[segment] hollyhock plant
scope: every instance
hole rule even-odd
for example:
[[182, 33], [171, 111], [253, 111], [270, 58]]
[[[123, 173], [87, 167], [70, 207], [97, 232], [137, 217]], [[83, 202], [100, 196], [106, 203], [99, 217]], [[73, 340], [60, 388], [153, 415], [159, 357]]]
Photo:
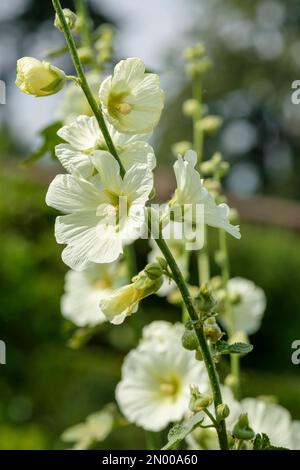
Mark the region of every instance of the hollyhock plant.
[[[120, 381], [114, 394], [122, 416], [118, 421], [108, 408], [89, 416], [86, 421], [66, 431], [62, 439], [74, 443], [74, 448], [85, 449], [106, 438], [115, 426], [133, 424], [145, 430], [147, 439], [155, 433], [155, 445], [167, 436], [163, 450], [184, 448], [234, 450], [271, 450], [275, 445], [297, 450], [300, 446], [300, 426], [283, 407], [255, 398], [244, 398], [240, 377], [241, 359], [253, 349], [246, 335], [255, 333], [260, 325], [266, 305], [265, 293], [252, 282], [239, 277], [231, 278], [227, 234], [238, 240], [241, 236], [239, 226], [232, 221], [232, 212], [227, 204], [222, 185], [230, 166], [218, 152], [206, 160], [205, 138], [218, 130], [223, 120], [212, 114], [202, 100], [202, 77], [211, 64], [201, 43], [183, 53], [193, 96], [183, 104], [184, 115], [192, 121], [192, 142], [184, 140], [172, 147], [180, 153], [174, 165], [176, 184], [172, 198], [159, 208], [152, 203], [156, 195], [153, 176], [156, 160], [153, 149], [148, 143], [149, 135], [158, 124], [164, 105], [164, 96], [158, 74], [148, 72], [142, 60], [134, 57], [122, 60], [115, 65], [112, 74], [105, 78], [106, 65], [112, 67], [112, 33], [105, 38], [99, 30], [92, 32], [87, 10], [78, 23], [71, 11], [63, 11], [60, 0], [52, 0], [56, 15], [55, 24], [64, 35], [77, 75], [68, 76], [50, 64], [30, 58], [19, 59], [17, 69], [17, 84], [22, 91], [38, 97], [58, 92], [68, 79], [74, 81], [65, 94], [61, 118], [65, 124], [57, 133], [64, 142], [56, 146], [56, 156], [67, 172], [56, 176], [50, 185], [46, 197], [46, 204], [64, 213], [56, 218], [55, 233], [57, 243], [66, 245], [61, 258], [72, 269], [66, 274], [65, 289], [61, 302], [62, 315], [80, 328], [83, 335], [94, 334], [95, 326], [105, 321], [105, 343], [116, 346], [117, 333], [130, 330], [133, 348], [124, 359]], [[173, 300], [181, 309], [152, 308], [151, 314], [142, 311], [141, 302], [155, 293], [161, 295], [174, 294]], [[138, 269], [146, 253], [133, 243], [140, 238], [150, 240], [149, 264]], [[213, 267], [219, 271], [215, 279], [211, 275], [211, 254], [217, 243]], [[207, 226], [215, 229], [214, 243], [210, 245], [210, 232]], [[118, 343], [118, 356], [123, 349]], [[225, 327], [227, 334], [220, 327], [219, 323]], [[116, 326], [126, 321], [118, 330]]]

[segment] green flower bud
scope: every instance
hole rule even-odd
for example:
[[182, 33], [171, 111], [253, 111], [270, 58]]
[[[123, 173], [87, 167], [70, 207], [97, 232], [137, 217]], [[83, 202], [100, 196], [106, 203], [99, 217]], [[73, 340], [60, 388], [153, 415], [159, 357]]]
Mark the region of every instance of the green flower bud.
[[191, 387], [191, 397], [189, 405], [189, 409], [193, 412], [196, 413], [205, 409], [211, 405], [213, 401], [212, 397], [210, 395], [206, 394], [202, 394], [200, 393], [198, 388], [196, 387]]
[[199, 43], [191, 47], [186, 48], [183, 52], [183, 58], [188, 61], [201, 58], [205, 53], [206, 51], [205, 45], [203, 43]]
[[151, 280], [155, 280], [161, 278], [161, 277], [163, 273], [162, 267], [157, 263], [152, 263], [147, 265], [146, 266], [144, 270], [144, 271]]
[[224, 381], [225, 385], [233, 389], [237, 386], [237, 379], [232, 374], [228, 374], [225, 379]]
[[252, 428], [250, 428], [247, 413], [244, 413], [240, 415], [238, 420], [234, 427], [233, 432], [233, 436], [238, 439], [243, 440], [250, 440], [254, 438], [255, 434]]
[[205, 117], [198, 121], [196, 125], [198, 130], [199, 129], [208, 134], [211, 134], [217, 132], [221, 126], [223, 121], [222, 120], [219, 116], [215, 116], [211, 115]]
[[87, 47], [81, 47], [77, 49], [78, 54], [80, 61], [84, 64], [89, 63], [92, 59], [92, 55], [91, 50]]
[[201, 164], [200, 169], [201, 175], [208, 176], [206, 175], [211, 175], [214, 173], [215, 167], [212, 161], [210, 160], [209, 160], [202, 163]]
[[204, 359], [201, 351], [199, 350], [201, 349], [198, 349], [195, 354], [195, 359], [199, 361], [203, 361]]
[[186, 65], [186, 72], [188, 76], [192, 78], [199, 77], [200, 77], [209, 71], [212, 66], [212, 62], [208, 59], [204, 58], [204, 59], [191, 62]]
[[168, 270], [168, 264], [166, 260], [165, 259], [165, 258], [160, 257], [156, 257], [156, 259], [159, 264], [163, 270]]
[[215, 260], [215, 261], [218, 265], [222, 267], [224, 264], [225, 260], [225, 256], [223, 252], [224, 251], [219, 250], [217, 251], [216, 251], [214, 256]]
[[228, 162], [225, 161], [221, 162], [221, 163], [219, 167], [219, 173], [220, 177], [223, 177], [229, 172], [230, 168], [230, 164]]
[[216, 411], [216, 417], [218, 422], [219, 422], [227, 418], [230, 414], [230, 410], [228, 406], [229, 405], [223, 404], [218, 405]]
[[200, 291], [195, 299], [195, 304], [198, 309], [206, 312], [210, 312], [215, 306], [216, 305], [216, 301], [213, 296], [209, 288], [205, 283], [202, 287], [201, 285]]
[[173, 143], [172, 150], [174, 156], [183, 155], [189, 150], [193, 147], [192, 146], [191, 142], [187, 141], [181, 141], [174, 144]]
[[185, 330], [182, 337], [182, 344], [185, 349], [190, 350], [197, 350], [199, 347], [199, 342], [196, 334], [194, 330], [194, 329], [185, 328]]
[[215, 317], [209, 317], [204, 323], [204, 332], [206, 336], [212, 343], [216, 343], [224, 334], [221, 330], [215, 319]]
[[[75, 28], [77, 20], [77, 16], [74, 12], [67, 8], [66, 7], [63, 11], [68, 27], [72, 30]], [[63, 32], [63, 27], [57, 14], [56, 13], [55, 18], [54, 25], [59, 31]]]
[[62, 89], [67, 79], [66, 75], [63, 71], [47, 62], [43, 61], [43, 62], [31, 57], [23, 57], [17, 61], [17, 71], [16, 84], [20, 89], [24, 93], [38, 97], [51, 95], [56, 93]]
[[197, 99], [189, 99], [185, 101], [184, 101], [182, 110], [184, 115], [188, 117], [193, 117], [198, 114], [199, 114], [201, 109], [200, 104]]

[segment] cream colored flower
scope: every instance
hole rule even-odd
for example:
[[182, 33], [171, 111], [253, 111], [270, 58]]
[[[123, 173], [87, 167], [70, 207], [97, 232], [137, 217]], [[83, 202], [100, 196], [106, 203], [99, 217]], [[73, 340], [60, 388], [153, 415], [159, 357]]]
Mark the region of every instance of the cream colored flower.
[[71, 270], [67, 272], [65, 279], [65, 292], [61, 300], [61, 310], [64, 317], [70, 320], [79, 327], [90, 326], [94, 326], [107, 320], [99, 306], [99, 302], [110, 295], [118, 287], [126, 282], [126, 275], [124, 267], [121, 263], [113, 263], [111, 264], [94, 264], [89, 267], [85, 271], [79, 272]]
[[[235, 331], [244, 331], [248, 334], [254, 334], [259, 329], [266, 307], [266, 297], [264, 292], [261, 288], [257, 286], [251, 281], [240, 277], [229, 279], [228, 286], [228, 292], [233, 301], [232, 309], [234, 318], [234, 325]], [[224, 315], [220, 315], [220, 321], [226, 329], [226, 319]]]
[[202, 207], [204, 212], [204, 223], [212, 227], [222, 228], [236, 238], [240, 238], [239, 226], [233, 226], [229, 221], [229, 207], [225, 204], [216, 204], [212, 196], [203, 185], [199, 174], [195, 168], [197, 161], [197, 154], [193, 151], [187, 151], [184, 158], [178, 156], [177, 162], [173, 165], [177, 183], [177, 188], [170, 204], [171, 209], [181, 208], [185, 211], [183, 215], [181, 211], [175, 211], [175, 220], [181, 221], [183, 216], [193, 222], [198, 222], [195, 217], [197, 207]]
[[249, 420], [249, 424], [255, 433], [265, 433], [270, 439], [271, 444], [275, 446], [284, 447], [291, 449], [293, 445], [292, 432], [292, 421], [291, 416], [288, 410], [279, 405], [265, 402], [265, 401], [255, 398], [244, 398], [241, 403], [241, 413], [247, 413]]
[[158, 75], [151, 73], [145, 73], [145, 66], [142, 60], [138, 58], [130, 58], [120, 61], [115, 67], [113, 75], [104, 80], [100, 88], [100, 101], [107, 118], [119, 132], [131, 134], [141, 134], [151, 132], [159, 121], [164, 102], [164, 96], [163, 92], [160, 88], [160, 83]]
[[142, 271], [134, 278], [132, 283], [122, 287], [114, 292], [109, 296], [100, 300], [100, 308], [107, 319], [112, 323], [117, 325], [123, 323], [126, 317], [137, 311], [139, 302], [148, 296], [156, 292], [161, 287], [162, 281], [161, 275], [154, 279], [150, 279], [146, 273]]
[[[169, 423], [181, 420], [188, 410], [190, 395], [190, 385], [198, 385], [201, 391], [208, 390], [208, 378], [204, 365], [194, 359], [194, 353], [182, 348], [180, 337], [177, 336], [172, 327], [166, 328], [161, 325], [156, 325], [149, 338], [144, 338], [136, 349], [131, 351], [125, 359], [122, 369], [122, 378], [116, 390], [116, 398], [122, 412], [129, 421], [147, 430], [154, 431], [163, 430]], [[155, 341], [155, 328], [159, 334], [159, 340]], [[165, 339], [160, 338], [164, 331]]]
[[[83, 177], [89, 178], [94, 174], [95, 168], [92, 159], [96, 151], [98, 155], [99, 153], [108, 151], [106, 143], [95, 117], [90, 117], [81, 115], [73, 122], [63, 127], [58, 131], [58, 135], [68, 143], [56, 145], [56, 154], [62, 165], [70, 172], [73, 166], [76, 167]], [[153, 149], [147, 142], [140, 140], [142, 136], [130, 136], [120, 133], [114, 129], [112, 125], [108, 124], [108, 130], [116, 148], [125, 170], [127, 170], [135, 164], [139, 163], [147, 165], [152, 170], [156, 163]]]
[[17, 61], [17, 71], [16, 84], [20, 89], [24, 93], [38, 97], [46, 96], [54, 94], [61, 90], [64, 86], [67, 78], [63, 71], [47, 62], [43, 61], [43, 62], [31, 57], [23, 57]]
[[93, 163], [98, 172], [97, 177], [92, 181], [87, 181], [73, 168], [73, 174], [57, 175], [50, 185], [46, 197], [46, 204], [68, 214], [56, 218], [55, 235], [58, 243], [67, 245], [62, 254], [63, 261], [72, 269], [80, 271], [85, 269], [92, 263], [108, 263], [116, 260], [123, 252], [123, 246], [140, 237], [145, 228], [145, 205], [153, 187], [153, 174], [143, 165], [135, 165], [127, 171], [125, 177], [121, 178], [119, 165], [110, 153], [104, 152], [93, 157]]

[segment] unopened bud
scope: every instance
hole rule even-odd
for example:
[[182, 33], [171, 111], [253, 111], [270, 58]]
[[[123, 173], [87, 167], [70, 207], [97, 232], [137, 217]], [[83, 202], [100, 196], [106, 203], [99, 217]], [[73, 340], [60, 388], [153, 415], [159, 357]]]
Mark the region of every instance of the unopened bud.
[[[77, 15], [74, 12], [67, 8], [66, 7], [63, 11], [66, 22], [70, 30], [72, 30], [75, 28], [77, 19]], [[57, 14], [55, 16], [54, 26], [60, 31], [63, 32], [63, 27], [59, 18]]]
[[38, 97], [46, 96], [54, 94], [61, 90], [65, 84], [67, 77], [63, 71], [47, 62], [43, 61], [43, 62], [31, 57], [23, 57], [17, 61], [17, 71], [16, 84], [22, 92]]
[[255, 434], [252, 428], [250, 428], [249, 423], [248, 417], [247, 413], [244, 413], [240, 415], [238, 420], [233, 429], [233, 436], [238, 439], [243, 440], [250, 440], [254, 438]]
[[228, 374], [225, 379], [224, 381], [225, 385], [231, 388], [231, 389], [235, 389], [238, 383], [237, 384], [237, 380], [235, 376], [231, 374]]
[[182, 337], [182, 344], [185, 349], [190, 350], [197, 350], [199, 347], [199, 342], [196, 334], [193, 328], [190, 329], [186, 327]]
[[91, 61], [92, 59], [92, 55], [91, 50], [87, 47], [81, 47], [77, 50], [79, 58], [82, 63], [85, 64]]
[[216, 418], [218, 422], [219, 422], [227, 418], [230, 414], [230, 410], [228, 406], [228, 405], [223, 403], [223, 404], [218, 405], [216, 409]]
[[191, 47], [186, 48], [183, 52], [183, 58], [188, 61], [201, 58], [205, 53], [206, 51], [205, 45], [202, 43], [198, 43]]
[[181, 141], [174, 144], [173, 143], [172, 150], [174, 156], [183, 155], [189, 150], [193, 147], [192, 146], [191, 142], [187, 141]]
[[163, 273], [162, 267], [157, 263], [152, 263], [147, 265], [146, 266], [144, 270], [144, 271], [151, 280], [155, 280], [161, 277]]
[[156, 257], [156, 259], [159, 264], [163, 270], [168, 270], [168, 264], [166, 260], [165, 259], [165, 258], [160, 257]]
[[184, 115], [188, 117], [193, 117], [200, 113], [201, 107], [199, 101], [198, 101], [195, 99], [189, 99], [185, 101], [184, 101], [182, 109]]
[[196, 307], [200, 310], [207, 312], [209, 312], [215, 307], [216, 303], [216, 301], [213, 296], [210, 289], [209, 288], [205, 283], [204, 285], [202, 285], [198, 294], [195, 300]]
[[213, 343], [215, 343], [221, 339], [224, 334], [221, 330], [215, 319], [215, 317], [210, 317], [205, 321], [204, 326], [204, 332], [207, 338]]
[[189, 405], [189, 409], [193, 412], [195, 413], [203, 410], [210, 406], [212, 404], [213, 400], [211, 396], [207, 394], [202, 394], [200, 393], [198, 388], [196, 387], [191, 387], [191, 397]]
[[186, 65], [186, 72], [188, 76], [192, 78], [199, 77], [200, 77], [209, 71], [212, 66], [212, 62], [208, 59], [204, 59], [191, 62]]
[[195, 359], [199, 361], [203, 361], [204, 359], [201, 351], [199, 350], [201, 349], [198, 349], [195, 354]]
[[222, 119], [218, 116], [216, 116], [210, 115], [205, 117], [198, 121], [196, 125], [198, 130], [199, 129], [208, 134], [211, 134], [217, 132], [220, 128], [222, 124]]

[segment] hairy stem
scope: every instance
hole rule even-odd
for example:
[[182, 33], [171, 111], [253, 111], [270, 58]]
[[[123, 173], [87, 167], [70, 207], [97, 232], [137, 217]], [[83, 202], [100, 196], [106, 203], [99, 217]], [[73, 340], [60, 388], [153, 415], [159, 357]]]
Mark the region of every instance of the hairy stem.
[[68, 48], [74, 64], [78, 77], [78, 81], [94, 114], [96, 118], [108, 148], [110, 152], [119, 163], [121, 176], [124, 178], [125, 170], [109, 133], [102, 111], [97, 102], [90, 88], [85, 75], [83, 67], [79, 58], [76, 46], [72, 35], [65, 18], [60, 1], [61, 0], [52, 0], [53, 5], [56, 12], [61, 23]]
[[[199, 317], [194, 307], [193, 302], [188, 289], [181, 272], [168, 246], [163, 238], [154, 239], [167, 261], [183, 300], [187, 311], [192, 322], [199, 322]], [[197, 336], [200, 348], [208, 374], [213, 396], [215, 409], [218, 405], [222, 404], [222, 398], [219, 380], [215, 365], [202, 327], [197, 325], [197, 329], [194, 325], [195, 332]], [[219, 424], [217, 430], [220, 447], [223, 451], [228, 449], [228, 444], [225, 420], [222, 420]]]
[[[227, 236], [225, 230], [219, 228], [219, 244], [222, 255], [221, 273], [222, 277], [223, 284], [226, 291], [225, 309], [225, 313], [227, 325], [228, 333], [229, 337], [233, 335], [235, 331], [234, 318], [232, 307], [230, 300], [228, 296], [228, 289], [227, 287], [230, 276], [229, 256], [228, 252], [227, 243]], [[230, 356], [231, 374], [234, 380], [232, 387], [232, 389], [234, 396], [237, 400], [241, 399], [240, 366], [240, 360], [239, 355], [235, 354], [231, 354]]]

